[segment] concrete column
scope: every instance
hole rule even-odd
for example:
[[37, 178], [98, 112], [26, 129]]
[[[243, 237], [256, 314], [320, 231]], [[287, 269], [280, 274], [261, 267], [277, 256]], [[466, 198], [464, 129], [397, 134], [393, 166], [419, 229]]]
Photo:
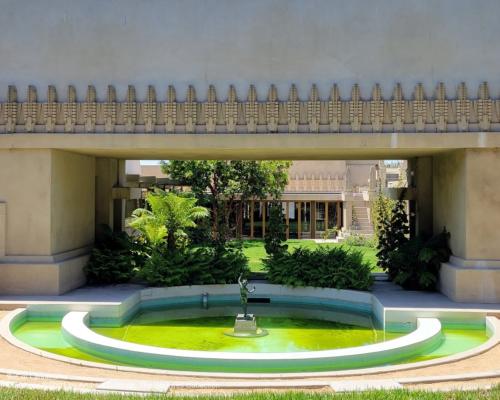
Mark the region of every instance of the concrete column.
[[79, 286], [85, 282], [83, 267], [87, 261], [94, 239], [94, 205], [95, 189], [94, 184], [95, 162], [93, 157], [55, 150], [41, 149], [39, 150], [8, 150], [0, 151], [0, 201], [3, 205], [3, 218], [0, 217], [0, 229], [3, 233], [4, 250], [0, 256], [0, 294], [59, 294]]
[[433, 188], [433, 223], [434, 233], [440, 232], [445, 226], [451, 235], [450, 243], [453, 255], [449, 263], [445, 263], [441, 269], [441, 291], [455, 301], [480, 302], [500, 302], [500, 196], [499, 192], [500, 182], [500, 151], [493, 149], [476, 150], [468, 149], [455, 151], [433, 157], [433, 173], [434, 177]]
[[432, 157], [420, 157], [409, 160], [408, 165], [408, 186], [415, 189], [415, 205], [414, 209], [415, 215], [415, 231], [417, 235], [431, 236], [433, 232], [433, 161]]
[[103, 224], [114, 228], [114, 204], [112, 194], [112, 188], [118, 185], [119, 176], [118, 171], [118, 162], [116, 159], [106, 158], [96, 158], [96, 172], [95, 183], [96, 187], [95, 208], [95, 218], [96, 234], [99, 235], [99, 226]]
[[343, 216], [342, 215], [343, 224], [343, 228], [346, 230], [350, 230], [352, 226], [352, 216], [353, 202], [351, 201], [344, 201], [343, 204], [343, 212], [342, 210]]

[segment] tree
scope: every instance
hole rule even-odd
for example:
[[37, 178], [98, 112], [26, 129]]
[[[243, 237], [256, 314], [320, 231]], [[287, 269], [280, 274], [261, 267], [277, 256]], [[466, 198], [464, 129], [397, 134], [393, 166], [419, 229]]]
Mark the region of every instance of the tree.
[[288, 169], [292, 162], [285, 161], [204, 160], [192, 160], [188, 161], [176, 161], [162, 162], [162, 171], [181, 183], [190, 186], [192, 191], [202, 204], [209, 204], [211, 209], [212, 225], [213, 236], [216, 241], [225, 242], [229, 236], [229, 223], [231, 215], [235, 214], [238, 219], [240, 214], [235, 212], [238, 201], [242, 202], [253, 198], [262, 199], [268, 196], [278, 199], [288, 182]]
[[372, 204], [371, 209], [371, 214], [372, 224], [374, 228], [374, 233], [377, 240], [378, 241], [385, 222], [390, 220], [393, 207], [394, 209], [395, 201], [386, 196], [380, 191], [379, 191], [375, 199]]
[[128, 225], [141, 232], [149, 243], [154, 246], [158, 246], [165, 242], [166, 236], [167, 249], [174, 250], [177, 246], [177, 242], [179, 237], [185, 236], [185, 229], [195, 227], [196, 225], [196, 220], [209, 216], [208, 210], [204, 207], [197, 205], [197, 199], [193, 197], [182, 196], [171, 192], [166, 192], [158, 188], [153, 192], [148, 193], [146, 201], [150, 209], [139, 208], [134, 211]]
[[283, 222], [283, 211], [281, 202], [276, 202], [271, 202], [269, 209], [269, 218], [268, 229], [266, 230], [265, 241], [265, 248], [266, 252], [269, 256], [280, 255], [286, 251], [288, 247], [284, 242], [286, 241], [286, 226]]
[[394, 276], [393, 269], [391, 263], [391, 253], [400, 249], [408, 240], [409, 228], [407, 215], [405, 209], [405, 202], [399, 199], [395, 204], [392, 210], [390, 220], [384, 220], [381, 225], [380, 228], [379, 238], [377, 247], [378, 251], [377, 255], [378, 259], [378, 265], [382, 268], [387, 271], [391, 280]]

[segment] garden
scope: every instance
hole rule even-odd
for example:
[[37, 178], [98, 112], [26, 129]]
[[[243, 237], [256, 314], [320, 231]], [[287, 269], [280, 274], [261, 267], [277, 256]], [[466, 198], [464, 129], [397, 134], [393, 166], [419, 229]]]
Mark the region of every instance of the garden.
[[[157, 188], [146, 195], [144, 207], [136, 209], [126, 223], [133, 233], [113, 232], [106, 226], [101, 227], [86, 271], [89, 284], [110, 284], [137, 282], [152, 286], [170, 286], [236, 283], [239, 276], [260, 276], [271, 283], [294, 286], [330, 287], [340, 289], [369, 290], [373, 282], [372, 272], [387, 272], [388, 278], [406, 289], [436, 290], [440, 266], [451, 254], [448, 246], [449, 234], [446, 230], [433, 237], [410, 236], [405, 202], [387, 199], [380, 189], [372, 208], [375, 234], [373, 239], [350, 234], [343, 243], [317, 243], [312, 240], [286, 240], [286, 227], [279, 198], [287, 182], [288, 161], [171, 161], [162, 165], [165, 173], [190, 188], [188, 192], [168, 191]], [[231, 227], [230, 221], [234, 220], [239, 201], [251, 198], [270, 198], [274, 198], [269, 207], [269, 221], [264, 240], [241, 240]]]

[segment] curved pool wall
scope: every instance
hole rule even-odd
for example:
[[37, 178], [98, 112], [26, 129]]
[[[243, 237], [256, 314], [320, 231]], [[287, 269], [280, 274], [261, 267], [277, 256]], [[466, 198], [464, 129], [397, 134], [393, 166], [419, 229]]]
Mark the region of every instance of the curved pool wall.
[[316, 371], [358, 368], [397, 362], [433, 350], [441, 344], [442, 338], [440, 321], [434, 318], [418, 318], [417, 329], [405, 336], [384, 342], [356, 347], [331, 350], [282, 353], [255, 353], [199, 351], [172, 349], [137, 344], [115, 339], [98, 334], [89, 328], [90, 321], [88, 312], [70, 312], [62, 319], [62, 332], [65, 340], [78, 349], [87, 353], [114, 361], [148, 367], [184, 370], [251, 372], [279, 372]]

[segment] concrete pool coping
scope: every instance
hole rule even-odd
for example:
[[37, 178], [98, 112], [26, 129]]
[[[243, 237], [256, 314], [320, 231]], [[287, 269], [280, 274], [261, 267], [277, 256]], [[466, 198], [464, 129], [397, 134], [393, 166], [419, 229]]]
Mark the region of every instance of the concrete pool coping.
[[[399, 296], [402, 307], [409, 304], [403, 300], [410, 298], [417, 299], [416, 293], [402, 291], [385, 282], [383, 287], [378, 287], [371, 293], [362, 292], [365, 298], [371, 297], [377, 299], [383, 312], [395, 312], [410, 311], [427, 316], [458, 315], [460, 320], [467, 318], [487, 320], [489, 325], [495, 327], [494, 332], [487, 342], [469, 351], [433, 360], [401, 365], [334, 371], [307, 373], [266, 373], [268, 374], [194, 372], [121, 366], [92, 362], [87, 362], [57, 355], [33, 348], [21, 342], [3, 328], [9, 319], [9, 315], [1, 321], [1, 333], [8, 342], [24, 350], [44, 357], [63, 362], [82, 366], [128, 372], [146, 373], [156, 375], [168, 375], [223, 378], [248, 378], [271, 379], [284, 377], [301, 378], [306, 378], [326, 376], [354, 376], [410, 370], [448, 363], [469, 358], [487, 351], [500, 342], [500, 322], [495, 318], [486, 318], [488, 314], [500, 315], [499, 305], [487, 305], [483, 308], [479, 308], [478, 305], [464, 305], [452, 302], [440, 294], [430, 294], [432, 299], [438, 299], [436, 307], [430, 308], [394, 307], [395, 299]], [[90, 305], [97, 304], [103, 307], [109, 306], [120, 309], [133, 296], [138, 297], [144, 288], [128, 285], [113, 292], [109, 302], [104, 301], [102, 294], [109, 290], [113, 291], [113, 288], [97, 288], [101, 295], [97, 303], [91, 303], [89, 296], [96, 290], [92, 288], [83, 288], [79, 294], [72, 294], [71, 299], [58, 297], [49, 301], [42, 299], [30, 299], [28, 305], [38, 307], [43, 304], [62, 305], [67, 310], [78, 309], [88, 309]], [[162, 290], [170, 290], [175, 295], [186, 288], [174, 288], [177, 290], [165, 289], [148, 289], [150, 295]], [[19, 306], [19, 299], [10, 299], [7, 307], [12, 308], [15, 300]], [[384, 307], [388, 297], [390, 298], [390, 307]], [[122, 293], [121, 301], [117, 297], [117, 291]], [[417, 293], [428, 298], [428, 293]], [[423, 300], [420, 304], [430, 303]], [[439, 304], [446, 307], [439, 309]], [[360, 292], [346, 291], [356, 294]], [[332, 292], [336, 289], [328, 289]], [[77, 297], [79, 301], [74, 301]]]
[[281, 353], [257, 353], [198, 351], [163, 348], [118, 340], [98, 334], [89, 328], [89, 314], [85, 312], [70, 312], [62, 319], [62, 328], [63, 336], [67, 342], [80, 349], [91, 354], [118, 360], [123, 359], [158, 359], [170, 362], [189, 360], [193, 362], [213, 363], [214, 367], [221, 364], [253, 364], [263, 366], [267, 363], [273, 363], [292, 361], [296, 364], [301, 363], [313, 365], [317, 362], [353, 362], [362, 359], [366, 360], [371, 359], [373, 364], [379, 363], [381, 358], [385, 362], [399, 360], [408, 355], [432, 347], [436, 347], [441, 341], [441, 324], [437, 318], [417, 318], [417, 329], [406, 335], [395, 339], [369, 345], [331, 350]]

